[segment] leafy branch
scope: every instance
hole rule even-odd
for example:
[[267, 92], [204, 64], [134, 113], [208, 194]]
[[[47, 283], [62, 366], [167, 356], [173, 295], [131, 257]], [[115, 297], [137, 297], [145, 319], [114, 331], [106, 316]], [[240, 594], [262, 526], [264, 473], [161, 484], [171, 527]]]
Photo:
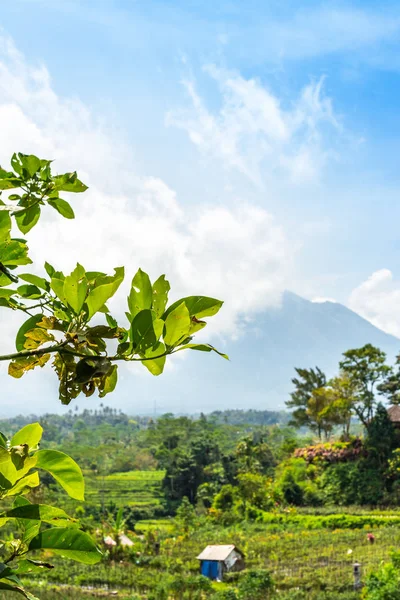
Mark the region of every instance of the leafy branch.
[[[228, 358], [209, 344], [193, 344], [193, 335], [207, 325], [205, 318], [215, 316], [223, 304], [220, 300], [203, 296], [191, 296], [183, 298], [168, 306], [169, 283], [163, 274], [152, 284], [147, 273], [139, 269], [133, 278], [127, 301], [127, 308], [122, 325], [110, 312], [107, 304], [116, 294], [125, 276], [124, 267], [116, 267], [112, 276], [99, 271], [88, 271], [80, 264], [69, 274], [65, 274], [46, 262], [44, 266], [45, 276], [30, 272], [18, 273], [19, 266], [31, 264], [26, 241], [11, 237], [12, 218], [23, 235], [36, 225], [44, 206], [48, 205], [67, 218], [74, 218], [74, 213], [68, 202], [58, 195], [63, 192], [70, 193], [84, 192], [87, 188], [78, 178], [76, 172], [53, 176], [50, 161], [19, 153], [11, 158], [12, 171], [0, 170], [0, 191], [8, 194], [5, 203], [0, 197], [0, 306], [28, 314], [29, 318], [21, 326], [16, 337], [16, 351], [0, 356], [0, 361], [10, 361], [8, 371], [11, 376], [20, 378], [28, 371], [52, 361], [52, 366], [59, 380], [59, 396], [63, 404], [67, 404], [81, 393], [90, 396], [97, 390], [100, 398], [113, 391], [117, 384], [117, 361], [140, 362], [156, 377], [163, 372], [167, 356], [182, 350], [213, 351]], [[18, 187], [21, 193], [13, 193]]]

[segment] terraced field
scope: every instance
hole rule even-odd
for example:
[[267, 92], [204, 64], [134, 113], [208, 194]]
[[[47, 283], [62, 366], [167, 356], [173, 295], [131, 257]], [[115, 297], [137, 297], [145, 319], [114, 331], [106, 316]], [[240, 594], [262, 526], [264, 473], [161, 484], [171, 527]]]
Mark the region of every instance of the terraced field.
[[111, 475], [85, 478], [86, 484], [86, 502], [90, 504], [94, 504], [98, 506], [104, 504], [114, 503], [118, 506], [152, 506], [159, 505], [162, 496], [161, 489], [161, 483], [164, 476], [164, 471], [132, 471], [123, 473], [115, 473]]
[[[107, 506], [114, 503], [117, 507], [124, 506], [143, 508], [145, 507], [154, 508], [161, 505], [162, 494], [161, 489], [161, 483], [164, 476], [164, 471], [129, 471], [131, 472], [115, 473], [105, 476], [94, 476], [91, 474], [85, 474], [85, 484], [86, 488], [85, 495], [85, 505], [93, 505], [97, 507]], [[67, 509], [72, 509], [76, 507], [78, 503], [68, 500], [63, 506]]]

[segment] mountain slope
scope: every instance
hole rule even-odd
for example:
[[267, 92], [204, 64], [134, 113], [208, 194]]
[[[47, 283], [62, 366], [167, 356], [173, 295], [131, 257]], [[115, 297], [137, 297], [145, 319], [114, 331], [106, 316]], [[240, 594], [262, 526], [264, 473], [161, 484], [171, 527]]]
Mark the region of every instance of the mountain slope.
[[280, 308], [265, 311], [246, 329], [247, 333], [236, 341], [228, 342], [224, 349], [230, 356], [230, 362], [224, 361], [215, 356], [194, 353], [170, 372], [165, 372], [162, 383], [159, 379], [156, 386], [141, 386], [140, 393], [146, 397], [151, 389], [152, 395], [151, 406], [157, 400], [157, 412], [174, 411], [189, 412], [236, 408], [282, 409], [292, 387], [291, 382], [295, 367], [309, 367], [317, 365], [331, 375], [335, 374], [342, 352], [371, 342], [387, 353], [389, 362], [393, 361], [400, 348], [400, 340], [383, 332], [358, 315], [342, 305], [330, 302], [322, 303], [313, 303], [289, 292], [285, 292]]

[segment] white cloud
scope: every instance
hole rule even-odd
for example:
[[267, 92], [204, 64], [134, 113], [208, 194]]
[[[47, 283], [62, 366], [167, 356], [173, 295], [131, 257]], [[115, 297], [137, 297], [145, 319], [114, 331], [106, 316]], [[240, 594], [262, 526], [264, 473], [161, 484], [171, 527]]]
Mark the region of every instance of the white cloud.
[[316, 298], [315, 296], [312, 300], [313, 303], [325, 303], [327, 302], [336, 303], [336, 301], [334, 298], [318, 296]]
[[243, 78], [240, 74], [208, 66], [205, 70], [218, 84], [222, 100], [221, 106], [214, 110], [209, 109], [197, 91], [193, 80], [184, 81], [191, 103], [188, 108], [168, 113], [166, 121], [168, 125], [175, 126], [186, 131], [191, 141], [209, 158], [221, 160], [226, 168], [238, 170], [259, 186], [274, 173], [288, 175], [295, 182], [302, 182], [316, 179], [327, 158], [333, 155], [333, 151], [325, 148], [322, 139], [326, 125], [334, 131], [341, 132], [341, 127], [333, 109], [331, 100], [323, 94], [323, 78], [306, 86], [290, 108], [284, 108], [277, 97], [270, 92], [259, 80]]
[[392, 272], [388, 269], [382, 269], [375, 272], [366, 280], [353, 290], [349, 298], [348, 306], [375, 325], [388, 333], [400, 337], [400, 281], [394, 278]]
[[[290, 265], [290, 246], [281, 227], [268, 212], [241, 199], [229, 207], [221, 203], [185, 205], [165, 182], [156, 177], [139, 177], [135, 172], [131, 149], [122, 144], [117, 135], [96, 119], [80, 101], [61, 98], [54, 93], [47, 69], [30, 66], [8, 39], [0, 38], [0, 124], [2, 135], [0, 162], [5, 167], [13, 151], [23, 151], [54, 159], [56, 171], [75, 168], [91, 189], [82, 196], [71, 196], [77, 219], [69, 222], [47, 208], [40, 223], [29, 235], [31, 254], [38, 265], [47, 260], [62, 269], [71, 269], [78, 260], [88, 268], [111, 271], [114, 266], [126, 265], [128, 281], [140, 265], [154, 278], [164, 271], [171, 282], [173, 296], [201, 293], [226, 300], [224, 308], [214, 322], [210, 333], [235, 335], [240, 316], [279, 303]], [[277, 123], [273, 138], [285, 138], [286, 125]], [[5, 350], [5, 340], [2, 336], [1, 348]], [[116, 307], [122, 314], [122, 306], [119, 302]]]

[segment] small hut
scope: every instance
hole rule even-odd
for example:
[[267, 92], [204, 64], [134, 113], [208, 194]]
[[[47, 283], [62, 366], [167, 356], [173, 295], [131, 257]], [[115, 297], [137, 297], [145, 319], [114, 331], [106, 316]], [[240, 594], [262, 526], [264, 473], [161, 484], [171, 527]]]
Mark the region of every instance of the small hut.
[[400, 406], [398, 405], [393, 405], [389, 407], [387, 411], [390, 419], [393, 425], [396, 429], [400, 429]]
[[235, 545], [209, 545], [196, 557], [200, 562], [200, 566], [201, 574], [211, 579], [222, 581], [224, 573], [229, 572], [240, 571], [245, 568], [244, 555]]

